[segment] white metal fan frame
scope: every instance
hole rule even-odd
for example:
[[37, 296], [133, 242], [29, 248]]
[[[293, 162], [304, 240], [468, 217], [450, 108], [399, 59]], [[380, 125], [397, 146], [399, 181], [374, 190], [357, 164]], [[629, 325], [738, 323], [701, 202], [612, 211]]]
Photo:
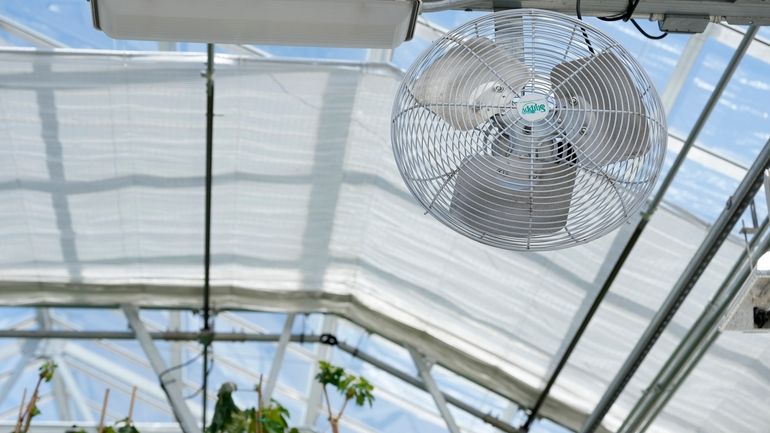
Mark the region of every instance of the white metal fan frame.
[[[394, 154], [401, 175], [409, 190], [427, 212], [457, 232], [485, 244], [511, 250], [548, 250], [564, 248], [592, 241], [614, 230], [637, 213], [653, 189], [660, 172], [666, 148], [667, 130], [664, 110], [650, 78], [630, 53], [608, 36], [588, 24], [560, 13], [531, 9], [515, 9], [485, 15], [452, 30], [435, 42], [418, 57], [406, 73], [394, 102], [391, 130]], [[529, 121], [530, 131], [534, 131], [546, 120], [551, 122], [571, 110], [578, 114], [565, 119], [568, 124], [581, 115], [585, 126], [587, 116], [612, 120], [613, 125], [594, 123], [605, 142], [619, 138], [611, 135], [631, 131], [632, 137], [645, 137], [644, 153], [619, 161], [596, 152], [589, 155], [592, 144], [578, 146], [579, 135], [589, 135], [585, 127], [555, 128], [537, 138], [561, 135], [574, 154], [588, 148], [575, 164], [574, 189], [569, 200], [568, 217], [563, 229], [553, 233], [532, 233], [534, 208], [530, 204], [530, 232], [525, 236], [507, 234], [505, 226], [497, 230], [490, 221], [482, 230], [468, 222], [471, 215], [463, 220], [451, 209], [458, 182], [456, 175], [463, 165], [468, 166], [470, 157], [483, 154], [496, 145], [489, 142], [490, 130], [502, 126], [503, 132], [512, 125], [497, 125], [495, 120], [519, 105], [501, 107], [470, 105], [456, 110], [431, 107], [415, 97], [415, 87], [422, 75], [434, 73], [430, 68], [448, 54], [458, 56], [452, 49], [470, 43], [486, 46], [487, 42], [473, 42], [486, 37], [500, 49], [512, 52], [529, 70], [530, 76], [523, 89], [530, 88], [530, 94], [539, 94], [548, 106], [545, 118]], [[619, 114], [610, 110], [581, 105], [584, 101], [574, 97], [563, 100], [565, 95], [557, 95], [551, 82], [555, 67], [567, 63], [558, 70], [581, 74], [586, 69], [584, 80], [599, 88], [588, 99], [599, 105], [603, 103], [639, 107], [638, 113], [631, 110]], [[559, 198], [564, 195], [558, 188], [570, 180], [563, 167], [553, 178], [562, 182], [549, 190], [544, 188], [544, 208], [549, 197]], [[628, 81], [619, 85], [633, 86], [638, 93], [639, 102], [606, 85], [607, 80]], [[509, 163], [488, 158], [486, 172], [478, 171], [483, 177]], [[590, 76], [594, 67], [605, 67], [617, 73], [597, 78]], [[470, 108], [492, 116], [474, 128], [467, 129], [478, 117]], [[543, 167], [544, 162], [530, 146], [530, 165]], [[490, 100], [483, 85], [472, 96]], [[478, 59], [461, 61], [489, 66], [481, 54]], [[432, 88], [421, 93], [432, 96], [447, 94]], [[536, 195], [530, 190], [530, 202], [535, 203]], [[482, 197], [473, 203], [488, 203]], [[483, 216], [491, 220], [493, 210]], [[635, 150], [624, 149], [626, 153], [634, 155]], [[514, 39], [515, 34], [522, 34], [521, 40]], [[464, 188], [469, 191], [476, 187], [471, 185]], [[645, 125], [640, 131], [639, 122]]]

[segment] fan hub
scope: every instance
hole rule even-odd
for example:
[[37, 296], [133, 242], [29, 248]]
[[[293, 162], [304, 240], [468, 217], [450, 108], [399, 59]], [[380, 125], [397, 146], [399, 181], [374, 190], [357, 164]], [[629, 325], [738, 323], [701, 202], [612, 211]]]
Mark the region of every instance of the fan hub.
[[535, 93], [531, 93], [521, 97], [516, 104], [517, 112], [522, 119], [526, 121], [537, 121], [545, 118], [553, 107], [546, 96]]

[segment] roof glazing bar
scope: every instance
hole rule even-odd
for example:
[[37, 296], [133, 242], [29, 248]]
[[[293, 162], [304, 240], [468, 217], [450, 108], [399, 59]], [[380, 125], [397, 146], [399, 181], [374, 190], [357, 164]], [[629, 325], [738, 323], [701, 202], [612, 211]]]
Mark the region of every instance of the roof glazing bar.
[[[686, 159], [688, 154], [741, 61], [757, 32], [757, 27], [753, 26], [744, 36], [738, 48], [735, 52], [684, 143], [675, 160], [662, 182], [657, 192], [648, 205], [625, 247], [620, 253], [606, 279], [597, 293], [591, 306], [588, 310], [558, 363], [540, 395], [531, 410], [527, 421], [523, 424], [522, 429], [526, 430], [535, 418], [545, 402], [546, 398], [598, 308], [614, 282], [627, 259], [663, 198], [679, 169]], [[593, 418], [598, 416], [595, 410], [588, 419], [594, 424]]]
[[[656, 342], [725, 240], [764, 182], [764, 172], [770, 163], [770, 139], [764, 147], [748, 171], [747, 175], [727, 202], [725, 208], [712, 226], [703, 242], [677, 281], [675, 285], [613, 380], [581, 431], [584, 433], [591, 432], [597, 427]], [[758, 30], [755, 26], [746, 34], [752, 36]]]
[[289, 313], [287, 316], [278, 344], [275, 355], [272, 362], [266, 385], [264, 389], [264, 401], [271, 402], [272, 397], [283, 362], [287, 347], [290, 340], [292, 328], [294, 323], [295, 314]]
[[[645, 431], [670, 399], [698, 361], [713, 343], [720, 332], [717, 327], [718, 322], [743, 284], [750, 274], [751, 266], [745, 249], [740, 256], [716, 293], [706, 306], [703, 311], [648, 387], [646, 392], [638, 401], [618, 431], [626, 433]], [[767, 235], [768, 219], [766, 218], [760, 225], [760, 231], [752, 239], [748, 247], [753, 251], [762, 252], [770, 248], [770, 236]]]
[[40, 48], [66, 48], [66, 46], [60, 42], [25, 26], [7, 17], [0, 15], [0, 29], [4, 30], [9, 33], [21, 39], [29, 42]]
[[440, 414], [444, 420], [450, 433], [460, 433], [460, 430], [451, 413], [448, 408], [446, 401], [430, 372], [432, 365], [424, 356], [413, 349], [409, 349], [410, 353], [414, 363], [418, 370], [418, 372], [429, 393], [433, 399]]
[[159, 384], [166, 395], [169, 403], [180, 426], [185, 433], [198, 433], [200, 429], [196, 422], [186, 402], [182, 393], [182, 384], [172, 380], [164, 379], [164, 374], [168, 371], [164, 362], [149, 333], [145, 327], [139, 316], [139, 310], [134, 306], [124, 305], [123, 310], [131, 328], [134, 332], [153, 369], [158, 376]]

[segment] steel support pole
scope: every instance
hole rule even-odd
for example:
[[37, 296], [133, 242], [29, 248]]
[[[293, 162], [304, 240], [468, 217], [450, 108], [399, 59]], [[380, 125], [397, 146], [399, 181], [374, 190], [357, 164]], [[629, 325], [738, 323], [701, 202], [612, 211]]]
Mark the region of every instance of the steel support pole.
[[534, 420], [567, 362], [601, 303], [613, 284], [619, 273], [655, 211], [656, 211], [679, 169], [683, 163], [729, 82], [757, 32], [757, 27], [751, 25], [729, 62], [712, 93], [690, 132], [674, 162], [659, 187], [657, 192], [648, 205], [635, 229], [631, 235], [628, 242], [617, 258], [605, 281], [603, 282], [592, 303], [555, 367], [544, 388], [533, 406], [527, 419], [520, 429], [527, 431]]
[[[747, 252], [744, 250], [713, 297], [706, 306], [698, 319], [690, 329], [648, 387], [644, 395], [640, 398], [619, 429], [618, 433], [627, 433], [644, 430], [669, 398], [674, 393], [676, 388], [672, 386], [686, 369], [685, 366], [695, 358], [701, 356], [710, 345], [712, 334], [717, 334], [718, 321], [725, 312], [730, 303], [750, 274], [751, 266]], [[749, 246], [751, 250], [762, 252], [770, 248], [770, 236], [767, 236], [768, 218], [760, 224], [760, 230], [752, 239]]]
[[[610, 384], [599, 403], [587, 420], [581, 432], [592, 432], [600, 423], [653, 346], [711, 261], [738, 220], [764, 182], [764, 172], [770, 164], [770, 139], [755, 160], [733, 195], [728, 200], [724, 209], [711, 228], [700, 246], [664, 302], [657, 312], [620, 370]], [[754, 26], [752, 32], [757, 32]]]
[[460, 433], [460, 430], [450, 412], [443, 394], [440, 390], [430, 372], [432, 366], [423, 355], [410, 348], [410, 353], [414, 363], [418, 370], [419, 375], [428, 392], [433, 399], [440, 414], [444, 420], [450, 433]]
[[289, 313], [287, 317], [280, 337], [278, 341], [278, 346], [272, 362], [266, 385], [264, 389], [264, 401], [270, 402], [278, 379], [288, 345], [290, 340], [292, 328], [294, 323], [295, 314]]
[[200, 430], [182, 394], [182, 384], [173, 380], [169, 380], [163, 376], [167, 369], [164, 361], [139, 316], [138, 308], [130, 305], [124, 305], [122, 308], [130, 326], [147, 357], [153, 370], [158, 377], [160, 385], [166, 396], [174, 414], [181, 428], [184, 433], [198, 433]]
[[202, 384], [202, 425], [205, 430], [207, 423], [208, 386], [210, 347], [212, 342], [209, 337], [212, 331], [210, 315], [211, 311], [210, 304], [211, 293], [210, 286], [211, 240], [212, 187], [213, 157], [213, 129], [214, 107], [214, 67], [215, 57], [214, 44], [208, 43], [207, 48], [207, 59], [205, 76], [206, 82], [206, 143], [205, 200], [204, 245], [204, 276], [202, 317], [203, 315], [203, 326], [201, 330], [201, 343], [203, 347]]

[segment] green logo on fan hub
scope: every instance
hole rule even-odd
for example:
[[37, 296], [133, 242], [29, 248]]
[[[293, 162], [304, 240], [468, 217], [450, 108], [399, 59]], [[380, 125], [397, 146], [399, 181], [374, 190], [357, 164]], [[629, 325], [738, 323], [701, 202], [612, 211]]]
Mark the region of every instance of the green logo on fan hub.
[[547, 96], [534, 93], [530, 93], [521, 97], [518, 101], [518, 112], [522, 119], [529, 121], [537, 121], [543, 119], [548, 115], [550, 108], [545, 97]]
[[529, 103], [531, 104], [527, 104], [522, 107], [522, 114], [546, 113], [547, 111], [545, 104]]

